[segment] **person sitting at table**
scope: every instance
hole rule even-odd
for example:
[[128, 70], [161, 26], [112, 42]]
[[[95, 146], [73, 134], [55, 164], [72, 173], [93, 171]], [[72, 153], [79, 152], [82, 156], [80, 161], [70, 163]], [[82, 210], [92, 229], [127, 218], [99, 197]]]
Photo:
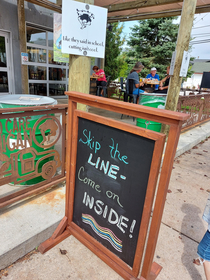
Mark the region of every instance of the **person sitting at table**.
[[168, 66], [167, 69], [167, 76], [160, 81], [159, 85], [159, 89], [156, 91], [154, 92], [156, 93], [160, 93], [167, 94], [168, 89], [169, 85], [170, 77], [169, 73], [170, 71], [170, 66]]
[[[155, 67], [152, 67], [150, 72], [151, 73], [147, 75], [146, 78], [147, 79], [149, 79], [154, 80], [154, 79], [159, 81], [160, 79], [158, 74], [156, 74], [157, 70]], [[159, 85], [155, 85], [155, 90], [158, 90]]]
[[[140, 73], [144, 67], [142, 63], [141, 62], [137, 62], [130, 72], [128, 76], [127, 77], [126, 88], [126, 92], [128, 93], [129, 91], [129, 79], [132, 79], [133, 81], [133, 95], [137, 95], [137, 103], [138, 105], [139, 94], [145, 92], [138, 87], [143, 86], [143, 82], [141, 82], [139, 81], [139, 77], [138, 73]], [[128, 97], [128, 95], [129, 94], [125, 94], [124, 97], [124, 101], [127, 101]]]
[[[104, 87], [107, 86], [107, 82], [104, 70], [98, 68], [98, 66], [93, 66], [92, 70], [96, 73], [93, 73], [92, 75], [93, 77], [97, 77], [96, 84], [97, 88], [99, 86]], [[103, 95], [102, 96], [104, 95], [103, 90], [103, 88], [101, 90], [100, 88], [99, 95]]]

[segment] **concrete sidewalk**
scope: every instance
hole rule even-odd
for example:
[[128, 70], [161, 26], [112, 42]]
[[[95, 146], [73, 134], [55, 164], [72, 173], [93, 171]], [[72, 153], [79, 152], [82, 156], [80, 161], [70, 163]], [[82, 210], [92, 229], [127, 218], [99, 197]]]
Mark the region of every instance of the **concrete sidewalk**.
[[[202, 221], [201, 216], [208, 196], [207, 191], [210, 187], [210, 178], [209, 171], [210, 162], [207, 157], [210, 152], [209, 141], [206, 141], [196, 149], [189, 150], [202, 141], [206, 140], [210, 135], [210, 121], [199, 126], [189, 130], [181, 134], [177, 150], [176, 157], [180, 156], [175, 161], [169, 188], [172, 191], [168, 194], [158, 242], [154, 260], [164, 267], [157, 279], [165, 280], [166, 279], [191, 279], [198, 280], [205, 279], [202, 267], [195, 267], [191, 265], [192, 258], [196, 257], [196, 250], [197, 244], [202, 237], [206, 226]], [[55, 189], [0, 210], [0, 269], [5, 268], [34, 249], [42, 242], [51, 236], [53, 232], [64, 215], [65, 199], [65, 185], [60, 185]], [[123, 279], [112, 270], [75, 239], [71, 236], [42, 256], [40, 253], [32, 255], [29, 262], [25, 261], [14, 265], [14, 267], [10, 268], [7, 277], [2, 276], [2, 279], [53, 279], [110, 279]], [[124, 116], [123, 121], [134, 125], [132, 117]], [[109, 116], [114, 119], [120, 120], [120, 115], [112, 112]], [[97, 112], [90, 108], [90, 112], [106, 115], [107, 114], [97, 109]], [[65, 255], [60, 254], [59, 248], [67, 250], [69, 254]], [[38, 269], [37, 265], [41, 265], [41, 269]], [[205, 165], [203, 161], [205, 155]]]

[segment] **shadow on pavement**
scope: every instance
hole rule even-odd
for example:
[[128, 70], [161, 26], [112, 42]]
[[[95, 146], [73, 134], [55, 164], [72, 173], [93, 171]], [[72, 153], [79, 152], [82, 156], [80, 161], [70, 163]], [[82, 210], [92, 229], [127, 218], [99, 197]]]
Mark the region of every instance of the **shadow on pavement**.
[[[197, 246], [196, 248], [192, 248], [192, 243], [187, 241], [189, 240], [187, 239], [192, 237], [188, 236], [187, 235], [188, 238], [182, 238], [182, 243], [183, 241], [184, 245], [182, 256], [181, 259], [183, 264], [187, 270], [192, 280], [203, 280], [202, 277], [197, 269], [195, 264], [193, 264], [193, 259], [190, 259], [189, 256], [192, 255], [192, 251], [196, 251], [197, 252]], [[187, 204], [183, 204], [181, 209], [185, 214], [185, 215], [182, 222], [181, 232], [185, 232], [186, 226], [186, 224], [189, 224], [189, 221], [193, 219], [195, 222], [196, 226], [196, 230], [202, 231], [204, 234], [205, 230], [203, 224], [199, 215], [201, 211], [197, 206], [190, 204], [185, 203]], [[197, 253], [196, 255], [195, 254], [194, 259], [198, 257]]]

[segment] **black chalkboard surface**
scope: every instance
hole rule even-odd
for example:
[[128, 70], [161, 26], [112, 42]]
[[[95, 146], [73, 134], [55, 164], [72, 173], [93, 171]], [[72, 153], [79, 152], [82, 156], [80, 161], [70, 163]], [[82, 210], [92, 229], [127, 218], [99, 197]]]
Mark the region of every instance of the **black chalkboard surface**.
[[80, 227], [129, 265], [132, 266], [135, 254], [145, 197], [155, 141], [124, 131], [85, 119], [79, 117], [78, 133], [77, 156], [75, 183], [75, 191], [73, 217], [73, 221]]

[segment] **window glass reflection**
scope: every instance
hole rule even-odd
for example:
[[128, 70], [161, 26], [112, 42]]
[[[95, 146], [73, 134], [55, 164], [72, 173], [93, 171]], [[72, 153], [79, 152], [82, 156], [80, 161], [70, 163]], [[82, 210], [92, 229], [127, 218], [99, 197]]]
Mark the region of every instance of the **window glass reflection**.
[[27, 42], [30, 43], [46, 46], [46, 32], [33, 27], [27, 26]]
[[6, 37], [0, 36], [0, 67], [7, 67], [6, 55], [5, 42], [5, 38]]
[[47, 84], [45, 83], [42, 84], [38, 83], [29, 83], [29, 90], [30, 94], [36, 95], [40, 95], [47, 96]]
[[29, 58], [29, 62], [35, 62], [42, 63], [46, 63], [46, 51], [45, 49], [41, 49], [29, 47], [27, 47], [27, 51]]
[[49, 93], [51, 96], [60, 95], [64, 95], [64, 93], [66, 90], [66, 85], [64, 84], [49, 84]]
[[0, 92], [9, 92], [8, 79], [7, 72], [1, 72], [0, 70]]
[[53, 32], [48, 32], [48, 45], [49, 47], [53, 47]]
[[54, 68], [50, 67], [49, 70], [49, 80], [64, 81], [66, 80], [66, 69], [56, 68]]
[[49, 50], [48, 52], [48, 56], [49, 64], [62, 65], [64, 65], [65, 67], [66, 63], [61, 62], [57, 62], [53, 60], [53, 50]]
[[46, 67], [36, 66], [28, 66], [28, 71], [29, 79], [36, 80], [45, 80], [47, 79], [46, 74]]

